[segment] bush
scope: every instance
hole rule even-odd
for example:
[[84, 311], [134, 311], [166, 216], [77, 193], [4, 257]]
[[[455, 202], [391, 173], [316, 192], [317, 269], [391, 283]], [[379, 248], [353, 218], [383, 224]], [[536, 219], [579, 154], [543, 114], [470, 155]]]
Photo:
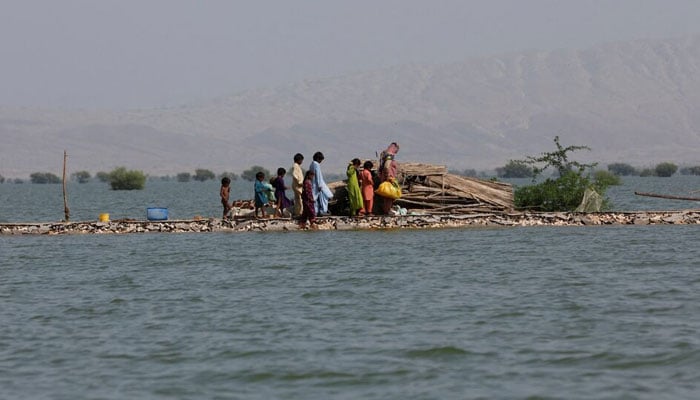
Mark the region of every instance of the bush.
[[654, 169], [649, 168], [645, 168], [641, 170], [639, 174], [640, 177], [645, 177], [656, 176], [656, 173]]
[[178, 182], [189, 182], [191, 178], [191, 174], [187, 172], [181, 172], [183, 173], [178, 173], [176, 176], [176, 178]]
[[5, 182], [5, 178], [4, 176], [0, 174], [0, 183], [4, 183]]
[[220, 174], [219, 177], [220, 180], [224, 178], [224, 177], [228, 177], [231, 181], [234, 181], [238, 179], [238, 175], [232, 172], [224, 172]]
[[608, 171], [602, 170], [596, 170], [594, 176], [595, 182], [599, 182], [601, 184], [605, 185], [606, 187], [610, 186], [614, 186], [621, 185], [621, 180], [619, 176]]
[[47, 172], [35, 172], [30, 175], [30, 179], [31, 183], [44, 184], [54, 184], [61, 183], [61, 179], [53, 173]]
[[215, 175], [211, 170], [205, 169], [196, 169], [193, 178], [194, 180], [203, 182], [203, 181], [215, 179]]
[[[581, 204], [586, 189], [593, 189], [602, 197], [607, 187], [606, 182], [596, 180], [592, 181], [589, 174], [597, 164], [584, 164], [568, 159], [568, 153], [582, 149], [591, 150], [585, 146], [574, 146], [562, 147], [559, 142], [559, 138], [557, 135], [554, 139], [556, 151], [543, 153], [540, 157], [529, 157], [519, 163], [533, 165], [533, 185], [517, 188], [514, 194], [515, 206], [522, 209], [532, 209], [542, 211], [573, 211]], [[550, 167], [555, 169], [556, 178], [548, 178], [543, 182], [535, 184], [537, 177]]]
[[467, 177], [474, 177], [478, 176], [477, 170], [473, 169], [469, 169], [461, 170], [451, 169], [447, 171], [449, 172], [448, 173], [455, 175], [457, 175]]
[[537, 185], [526, 186], [516, 189], [514, 194], [516, 207], [521, 208], [535, 209], [541, 211], [571, 211], [577, 208], [582, 201], [585, 190], [591, 183], [585, 178], [572, 170], [564, 175], [555, 179], [549, 178]]
[[102, 171], [98, 172], [95, 175], [100, 182], [104, 182], [106, 183], [110, 181], [110, 174], [106, 172]]
[[618, 176], [622, 176], [637, 175], [638, 173], [635, 167], [625, 163], [614, 163], [607, 166], [607, 170], [611, 173]]
[[496, 172], [498, 177], [503, 178], [525, 178], [532, 177], [534, 174], [532, 167], [529, 166], [527, 161], [519, 160], [510, 160], [504, 167], [500, 167], [496, 168]]
[[271, 176], [269, 170], [268, 170], [263, 167], [256, 165], [255, 165], [241, 173], [241, 178], [248, 181], [255, 181], [255, 176], [257, 172], [262, 172], [264, 173], [266, 178], [269, 179]]
[[655, 172], [656, 176], [663, 177], [668, 177], [672, 176], [676, 172], [678, 168], [677, 165], [669, 162], [665, 162], [658, 164], [655, 168]]
[[113, 190], [141, 190], [145, 187], [146, 177], [142, 171], [134, 170], [128, 170], [124, 167], [118, 167], [109, 173], [109, 182]]
[[682, 175], [700, 175], [700, 166], [695, 166], [691, 167], [685, 167], [679, 170]]
[[91, 177], [90, 173], [87, 171], [78, 171], [72, 174], [71, 173], [71, 178], [74, 180], [78, 181], [78, 183], [88, 183]]

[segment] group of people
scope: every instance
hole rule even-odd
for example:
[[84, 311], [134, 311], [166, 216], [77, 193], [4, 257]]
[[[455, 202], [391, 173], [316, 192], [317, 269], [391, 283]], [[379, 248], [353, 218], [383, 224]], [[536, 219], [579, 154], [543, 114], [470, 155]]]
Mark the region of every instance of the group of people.
[[[314, 227], [318, 216], [329, 215], [328, 206], [333, 194], [324, 180], [321, 168], [324, 156], [319, 150], [313, 156], [308, 170], [304, 173], [301, 166], [305, 157], [299, 153], [295, 154], [292, 170], [292, 191], [294, 195], [293, 201], [286, 197], [286, 192], [289, 188], [285, 185], [284, 178], [287, 171], [283, 168], [278, 168], [276, 177], [266, 182], [264, 172], [257, 172], [254, 186], [255, 196], [254, 202], [255, 216], [265, 218], [265, 205], [276, 204], [275, 216], [282, 217], [285, 211], [292, 208], [292, 215], [298, 219], [300, 228]], [[373, 215], [375, 190], [379, 183], [387, 181], [392, 182], [396, 179], [397, 169], [395, 157], [399, 150], [399, 145], [393, 141], [381, 155], [377, 174], [373, 174], [374, 165], [370, 160], [363, 163], [357, 158], [351, 160], [347, 168], [347, 189], [351, 216]], [[220, 195], [223, 208], [223, 217], [226, 218], [233, 206], [229, 201], [231, 180], [227, 177], [223, 177], [221, 183]], [[393, 204], [393, 199], [382, 197], [381, 209], [384, 214], [388, 214]]]

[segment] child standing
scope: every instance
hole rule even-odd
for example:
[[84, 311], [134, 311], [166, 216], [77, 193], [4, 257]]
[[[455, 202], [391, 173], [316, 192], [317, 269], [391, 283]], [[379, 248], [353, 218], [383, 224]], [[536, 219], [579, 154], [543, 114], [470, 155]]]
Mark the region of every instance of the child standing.
[[267, 195], [268, 189], [267, 185], [269, 184], [264, 183], [265, 176], [263, 172], [260, 171], [256, 173], [256, 181], [254, 186], [255, 194], [255, 207], [254, 214], [257, 219], [258, 215], [258, 211], [261, 210], [261, 215], [264, 219], [266, 216], [264, 207], [268, 204], [268, 199]]
[[230, 189], [230, 182], [231, 182], [229, 177], [223, 177], [221, 181], [221, 185], [220, 192], [221, 202], [223, 206], [223, 219], [226, 219], [229, 213], [232, 208], [232, 204], [229, 203]]
[[361, 186], [364, 208], [360, 211], [366, 215], [372, 215], [373, 206], [374, 190], [374, 183], [372, 173], [373, 163], [370, 161], [366, 161], [363, 166], [363, 169], [361, 173]]
[[303, 205], [302, 197], [304, 174], [302, 170], [301, 165], [304, 159], [303, 155], [299, 153], [296, 153], [293, 159], [294, 160], [292, 174], [292, 188], [294, 195], [294, 217], [297, 218], [302, 214]]
[[315, 201], [313, 195], [313, 191], [312, 182], [315, 178], [315, 173], [309, 169], [305, 175], [302, 192], [303, 210], [299, 222], [299, 228], [306, 228], [307, 220], [310, 224], [311, 228], [315, 228], [316, 213], [315, 212]]
[[275, 196], [277, 200], [276, 202], [277, 208], [276, 212], [277, 216], [282, 217], [285, 210], [291, 206], [291, 201], [286, 196], [286, 190], [289, 189], [285, 186], [284, 177], [287, 171], [281, 167], [277, 171], [277, 178], [273, 181], [273, 186], [275, 189]]

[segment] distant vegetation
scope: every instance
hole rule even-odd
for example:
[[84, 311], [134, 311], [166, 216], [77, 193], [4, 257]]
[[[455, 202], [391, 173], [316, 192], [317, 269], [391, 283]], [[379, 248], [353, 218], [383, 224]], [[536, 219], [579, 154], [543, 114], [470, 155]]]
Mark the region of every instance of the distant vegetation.
[[176, 178], [178, 182], [189, 182], [191, 179], [191, 174], [188, 172], [181, 172], [176, 175]]
[[[554, 169], [552, 178], [562, 178], [561, 171], [554, 164], [547, 165], [546, 155], [556, 164], [562, 163], [574, 171], [582, 165], [588, 174], [581, 172], [580, 176], [588, 179], [590, 184], [605, 187], [621, 184], [620, 176], [669, 177], [678, 172], [683, 175], [700, 175], [700, 165], [680, 168], [672, 162], [662, 162], [653, 167], [639, 168], [626, 163], [612, 163], [607, 165], [607, 170], [592, 170], [593, 164], [580, 164], [568, 161], [566, 153], [582, 149], [589, 149], [585, 146], [571, 146], [564, 148], [559, 145], [557, 140], [557, 151], [550, 153], [546, 153], [541, 157], [529, 157], [524, 160], [511, 160], [503, 166], [495, 169], [495, 173], [498, 178], [538, 178], [543, 176], [544, 170], [550, 167]], [[233, 172], [226, 171], [217, 175], [212, 170], [203, 168], [195, 169], [194, 173], [182, 172], [175, 175], [153, 176], [147, 176], [141, 171], [126, 171], [125, 167], [120, 167], [110, 172], [99, 171], [93, 176], [101, 182], [110, 183], [115, 190], [132, 190], [124, 187], [131, 187], [123, 181], [135, 178], [136, 189], [142, 189], [146, 184], [137, 185], [141, 174], [150, 180], [188, 182], [192, 180], [203, 182], [227, 177], [233, 181], [240, 179], [251, 181], [255, 181], [255, 175], [258, 171], [262, 171], [268, 180], [274, 176], [268, 169], [259, 165], [253, 165], [239, 175]], [[50, 183], [61, 183], [61, 179], [55, 174], [48, 172], [35, 172], [30, 175], [30, 182], [43, 184]], [[462, 170], [450, 169], [449, 173], [462, 176], [483, 178], [492, 176], [492, 171], [478, 171], [470, 168]], [[71, 180], [81, 183], [88, 183], [93, 177], [90, 172], [82, 170], [74, 172], [70, 176]], [[345, 174], [328, 171], [324, 175], [327, 181], [333, 181], [345, 179]], [[0, 183], [24, 183], [23, 179], [18, 178], [10, 179], [0, 175]], [[538, 159], [546, 166], [537, 168]], [[560, 159], [556, 160], [559, 155], [564, 155]], [[568, 183], [561, 180], [560, 184]], [[122, 176], [125, 172], [129, 176]]]
[[218, 178], [221, 179], [225, 177], [227, 177], [232, 181], [234, 181], [238, 179], [238, 175], [232, 172], [224, 172], [220, 174]]
[[496, 168], [496, 173], [499, 178], [526, 178], [533, 177], [534, 173], [533, 168], [529, 165], [529, 161], [523, 160], [510, 160], [505, 166]]
[[31, 183], [42, 184], [54, 184], [61, 183], [61, 179], [53, 173], [47, 172], [35, 172], [30, 175], [30, 179]]
[[[591, 173], [597, 164], [584, 164], [569, 160], [569, 153], [580, 150], [591, 150], [586, 146], [561, 146], [558, 135], [554, 139], [556, 150], [552, 152], [547, 152], [538, 157], [529, 157], [525, 160], [512, 162], [532, 166], [533, 174], [533, 185], [521, 187], [515, 190], [514, 197], [516, 207], [523, 209], [529, 209], [541, 211], [573, 211], [580, 205], [587, 189], [592, 189], [603, 198], [607, 184], [591, 178]], [[534, 184], [536, 180], [543, 172], [552, 167], [559, 176], [555, 178], [549, 178], [539, 184]]]
[[88, 171], [78, 171], [71, 174], [71, 178], [74, 180], [78, 181], [78, 183], [86, 183], [90, 181], [91, 175]]
[[146, 177], [142, 171], [136, 170], [128, 170], [124, 167], [118, 167], [109, 173], [109, 182], [113, 190], [141, 190], [145, 187]]
[[110, 182], [110, 174], [106, 172], [100, 171], [101, 172], [97, 172], [96, 175], [95, 175], [100, 182], [106, 182], [104, 183]]
[[677, 165], [673, 163], [669, 162], [665, 162], [658, 164], [655, 168], [655, 172], [656, 176], [663, 177], [669, 177], [675, 174], [678, 169]]
[[450, 174], [463, 176], [468, 177], [475, 177], [479, 176], [478, 172], [474, 169], [456, 170], [452, 169], [448, 171]]
[[685, 167], [680, 169], [680, 173], [683, 175], [700, 175], [700, 166], [694, 166], [692, 167]]
[[5, 178], [4, 176], [0, 174], [0, 183], [4, 183], [5, 182]]
[[271, 176], [269, 170], [263, 167], [258, 165], [253, 165], [255, 166], [252, 166], [248, 169], [244, 170], [241, 174], [241, 178], [248, 181], [255, 181], [255, 176], [257, 172], [261, 171], [266, 175], [264, 176], [268, 179], [268, 181]]
[[211, 170], [205, 169], [196, 169], [193, 178], [194, 180], [202, 182], [207, 180], [211, 180], [215, 179], [215, 175]]
[[602, 184], [606, 186], [614, 186], [621, 185], [621, 179], [619, 175], [616, 175], [608, 171], [602, 170], [597, 170], [594, 174], [594, 181]]
[[618, 176], [622, 176], [639, 175], [637, 169], [629, 164], [623, 163], [614, 163], [607, 166], [608, 171], [613, 174]]
[[655, 176], [655, 170], [651, 168], [645, 168], [639, 171], [639, 176], [642, 177], [648, 177]]
[[[658, 164], [653, 168], [644, 168], [638, 169], [626, 163], [616, 163], [608, 165], [608, 171], [618, 176], [636, 175], [642, 177], [650, 177], [654, 176], [659, 177], [669, 177], [675, 174], [678, 170], [678, 166], [671, 162], [663, 162]], [[688, 175], [700, 175], [700, 166], [690, 167], [681, 169], [681, 174]]]

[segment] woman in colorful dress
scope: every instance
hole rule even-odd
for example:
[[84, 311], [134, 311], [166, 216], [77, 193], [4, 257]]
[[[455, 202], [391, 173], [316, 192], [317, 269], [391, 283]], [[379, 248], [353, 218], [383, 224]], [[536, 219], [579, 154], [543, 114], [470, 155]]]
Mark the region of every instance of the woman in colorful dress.
[[359, 184], [359, 179], [358, 179], [361, 162], [357, 157], [349, 163], [346, 173], [347, 177], [347, 187], [349, 203], [350, 216], [355, 216], [359, 211], [363, 209], [363, 200]]
[[359, 212], [362, 214], [371, 216], [373, 212], [374, 196], [374, 184], [372, 174], [373, 163], [370, 161], [366, 161], [363, 166], [363, 169], [360, 175], [361, 179], [361, 189], [364, 208]]
[[[398, 166], [395, 160], [396, 155], [399, 150], [399, 146], [396, 142], [392, 142], [385, 151], [382, 152], [380, 159], [380, 169], [379, 173], [381, 182], [389, 181], [392, 182], [396, 179]], [[390, 211], [393, 205], [394, 200], [389, 198], [383, 197], [382, 209], [384, 214], [389, 214]]]

